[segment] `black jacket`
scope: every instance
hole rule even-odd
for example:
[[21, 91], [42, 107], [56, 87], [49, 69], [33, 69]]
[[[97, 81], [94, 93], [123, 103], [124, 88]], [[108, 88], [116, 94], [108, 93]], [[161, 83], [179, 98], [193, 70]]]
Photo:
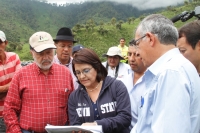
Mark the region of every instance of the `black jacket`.
[[[98, 110], [100, 117], [101, 120], [96, 120], [97, 124], [102, 126], [104, 133], [130, 133], [129, 127], [131, 123], [131, 109], [129, 95], [125, 86], [120, 80], [116, 80], [115, 78], [111, 78], [110, 76], [107, 76], [103, 82], [103, 83], [99, 96], [97, 100], [97, 104]], [[82, 85], [79, 85], [78, 89], [71, 93], [68, 103], [68, 111], [69, 115], [70, 125], [81, 125], [82, 123], [89, 122], [94, 122], [94, 115], [92, 103], [85, 89]]]

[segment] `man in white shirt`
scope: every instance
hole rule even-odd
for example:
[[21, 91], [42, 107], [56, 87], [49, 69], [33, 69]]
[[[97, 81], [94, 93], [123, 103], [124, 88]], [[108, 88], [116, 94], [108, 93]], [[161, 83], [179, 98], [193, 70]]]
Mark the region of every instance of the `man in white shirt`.
[[151, 14], [143, 19], [140, 23], [136, 30], [135, 35], [135, 41], [133, 41], [131, 45], [135, 46], [142, 59], [142, 61], [147, 68], [142, 78], [145, 83], [146, 89], [145, 93], [141, 99], [141, 103], [140, 108], [138, 115], [138, 119], [137, 123], [132, 130], [131, 133], [199, 133], [200, 125], [200, 87], [199, 76], [193, 64], [182, 55], [176, 46], [178, 38], [178, 32], [172, 21], [160, 14]]
[[130, 67], [128, 64], [120, 62], [121, 59], [124, 59], [122, 55], [121, 54], [121, 50], [116, 46], [112, 46], [114, 47], [110, 47], [107, 53], [103, 55], [103, 56], [107, 57], [107, 61], [102, 63], [106, 68], [108, 72], [108, 76], [114, 77], [120, 80], [126, 75], [128, 74], [128, 69], [129, 71]]
[[73, 58], [71, 57], [72, 55], [72, 49], [74, 45], [77, 41], [75, 41], [72, 33], [71, 29], [70, 29], [66, 27], [62, 27], [64, 28], [60, 28], [57, 34], [55, 40], [54, 38], [55, 46], [57, 47], [56, 51], [56, 55], [54, 57], [54, 61], [55, 63], [64, 65], [69, 68], [73, 78], [74, 88], [76, 89], [78, 88], [78, 84], [76, 76], [73, 73], [72, 66], [72, 62]]
[[126, 86], [130, 97], [131, 105], [131, 111], [132, 119], [130, 127], [131, 130], [135, 125], [137, 121], [138, 115], [138, 108], [140, 108], [141, 98], [144, 93], [146, 87], [144, 81], [142, 80], [142, 76], [143, 76], [146, 69], [146, 68], [143, 63], [141, 59], [141, 58], [137, 52], [137, 49], [133, 46], [130, 45], [128, 49], [128, 61], [130, 66], [129, 73], [129, 74], [125, 76], [122, 80], [122, 81]]

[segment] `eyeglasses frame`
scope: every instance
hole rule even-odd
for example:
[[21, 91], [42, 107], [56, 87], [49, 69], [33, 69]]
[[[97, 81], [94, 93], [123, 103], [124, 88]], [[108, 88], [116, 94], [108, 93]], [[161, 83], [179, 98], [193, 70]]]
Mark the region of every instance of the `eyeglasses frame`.
[[128, 44], [131, 46], [136, 46], [134, 47], [138, 48], [139, 44], [137, 46], [137, 42], [147, 36], [145, 35], [147, 34], [144, 35], [141, 37], [135, 40], [134, 39]]
[[[86, 68], [81, 71], [78, 71], [81, 73], [77, 74], [75, 70], [74, 74], [78, 77], [82, 75], [80, 74], [87, 75], [91, 70], [92, 68], [93, 70], [93, 67], [89, 68]], [[88, 69], [88, 71], [87, 72], [84, 70]]]

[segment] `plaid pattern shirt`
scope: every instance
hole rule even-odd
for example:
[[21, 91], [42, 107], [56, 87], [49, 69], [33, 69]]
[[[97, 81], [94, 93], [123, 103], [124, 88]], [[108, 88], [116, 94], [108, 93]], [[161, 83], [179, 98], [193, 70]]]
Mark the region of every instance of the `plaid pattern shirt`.
[[70, 94], [74, 89], [73, 84], [73, 80], [69, 70], [64, 66], [54, 63], [50, 69], [48, 75], [43, 74], [35, 63], [34, 63], [20, 69], [14, 76], [7, 95], [4, 106], [4, 110], [3, 114], [7, 128], [7, 133], [16, 133], [21, 132], [21, 128], [26, 130], [33, 131], [37, 133], [45, 133], [45, 127], [47, 124], [56, 125], [65, 125], [68, 121], [68, 115], [67, 108], [68, 98]]
[[[6, 58], [5, 62], [3, 64], [0, 60], [0, 86], [3, 86], [11, 82], [13, 76], [15, 72], [21, 68], [20, 60], [18, 55], [12, 52], [5, 52]], [[7, 92], [2, 92], [4, 93], [0, 93], [0, 117], [4, 117], [2, 115], [4, 107], [4, 102]]]

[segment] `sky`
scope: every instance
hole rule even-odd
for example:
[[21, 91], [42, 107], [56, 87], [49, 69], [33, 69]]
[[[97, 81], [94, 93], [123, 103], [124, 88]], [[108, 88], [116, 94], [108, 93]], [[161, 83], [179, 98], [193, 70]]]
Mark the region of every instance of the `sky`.
[[103, 1], [110, 1], [120, 3], [128, 4], [138, 8], [139, 9], [143, 10], [146, 9], [151, 9], [161, 7], [166, 7], [171, 5], [174, 6], [172, 5], [177, 5], [177, 3], [182, 3], [185, 1], [183, 0], [46, 0], [50, 3], [59, 3], [57, 4], [73, 3], [79, 2], [90, 1], [96, 2]]

